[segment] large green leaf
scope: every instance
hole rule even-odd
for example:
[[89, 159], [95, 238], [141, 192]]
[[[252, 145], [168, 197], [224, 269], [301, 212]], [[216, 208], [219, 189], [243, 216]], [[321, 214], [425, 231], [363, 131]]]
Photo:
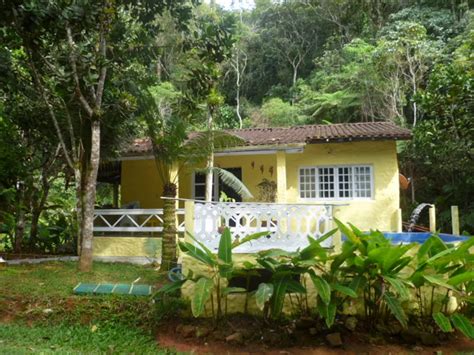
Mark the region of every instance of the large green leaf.
[[163, 286], [156, 292], [159, 294], [169, 294], [181, 289], [182, 285], [188, 280], [186, 279], [182, 279], [184, 280], [179, 280]]
[[328, 282], [321, 277], [319, 276], [314, 273], [310, 273], [310, 276], [321, 300], [327, 305], [328, 305], [331, 299], [331, 288]]
[[315, 242], [319, 244], [320, 244], [324, 241], [333, 236], [338, 230], [339, 229], [335, 228], [330, 231], [326, 233], [320, 237], [316, 239], [314, 239], [314, 243]]
[[300, 251], [299, 259], [302, 260], [306, 260], [311, 259], [317, 256], [322, 259], [324, 259], [325, 258], [327, 254], [326, 250], [322, 247], [321, 247], [319, 243], [315, 242], [314, 242], [309, 245]]
[[457, 250], [462, 253], [467, 252], [470, 248], [474, 246], [474, 236], [470, 236], [466, 241], [461, 242], [458, 246]]
[[468, 319], [464, 316], [458, 313], [456, 313], [451, 316], [451, 319], [455, 327], [460, 331], [466, 336], [471, 339], [474, 339], [474, 328], [470, 320]]
[[198, 260], [211, 267], [216, 266], [216, 260], [201, 249], [197, 247], [197, 246], [187, 242], [181, 242], [181, 241], [178, 243], [181, 250], [187, 254]]
[[445, 256], [455, 252], [456, 250], [453, 248], [449, 248], [451, 249], [446, 249], [436, 254], [418, 265], [417, 270], [419, 270], [430, 264], [434, 262], [438, 259]]
[[342, 294], [353, 298], [357, 298], [357, 294], [352, 288], [338, 284], [332, 284], [331, 287], [336, 291]]
[[285, 299], [286, 292], [288, 283], [290, 276], [286, 275], [276, 278], [273, 282], [274, 290], [273, 295], [271, 299], [271, 314], [274, 319], [278, 318], [282, 311]]
[[405, 245], [407, 246], [392, 247], [394, 246], [387, 247], [383, 247], [371, 250], [368, 255], [369, 260], [371, 260], [379, 265], [384, 272], [389, 272], [392, 268], [409, 249], [413, 247], [413, 245]]
[[430, 283], [434, 285], [435, 285], [447, 288], [448, 289], [455, 290], [454, 286], [453, 286], [449, 284], [444, 280], [436, 276], [428, 275], [427, 275], [422, 276]]
[[398, 273], [401, 271], [412, 262], [413, 258], [414, 257], [408, 256], [406, 256], [401, 258], [393, 264], [390, 272], [394, 274]]
[[465, 272], [461, 274], [451, 277], [450, 278], [447, 282], [451, 285], [456, 286], [459, 284], [471, 281], [472, 280], [474, 280], [474, 271], [468, 271], [470, 272]]
[[214, 255], [214, 254], [207, 246], [192, 235], [191, 233], [187, 232], [186, 232], [189, 237], [197, 244], [198, 244], [203, 251], [212, 258]]
[[270, 300], [273, 294], [273, 290], [274, 290], [273, 284], [267, 283], [261, 283], [259, 286], [255, 295], [256, 299], [256, 303], [259, 309], [262, 310], [267, 302]]
[[344, 244], [343, 249], [341, 253], [335, 256], [333, 261], [331, 264], [331, 272], [336, 272], [339, 268], [349, 257], [353, 256], [354, 252], [357, 248], [357, 246], [356, 245], [352, 245]]
[[383, 297], [390, 311], [400, 323], [403, 327], [407, 328], [407, 320], [406, 315], [398, 299], [394, 297], [389, 293], [383, 293]]
[[299, 282], [295, 281], [295, 280], [290, 278], [287, 283], [287, 292], [290, 293], [306, 293], [306, 288]]
[[210, 278], [202, 277], [196, 282], [194, 289], [194, 293], [191, 299], [191, 305], [192, 313], [194, 317], [199, 317], [202, 313], [204, 309], [205, 304], [209, 299], [211, 295], [213, 288], [213, 282]]
[[418, 260], [423, 260], [433, 246], [433, 236], [430, 236], [429, 238], [425, 240], [425, 241], [419, 248], [417, 255]]
[[352, 230], [349, 228], [336, 218], [334, 218], [334, 222], [335, 222], [339, 229], [352, 243], [357, 244], [355, 245], [361, 244], [361, 241], [359, 237], [357, 237], [353, 230]]
[[365, 276], [361, 275], [357, 275], [352, 279], [350, 285], [348, 286], [352, 289], [357, 293], [361, 288], [365, 287], [366, 282], [367, 284], [367, 279]]
[[258, 239], [262, 237], [267, 236], [271, 233], [269, 232], [257, 232], [259, 233], [254, 233], [246, 236], [241, 240], [235, 240], [232, 245], [232, 248], [236, 248], [238, 246], [251, 241], [254, 240]]
[[231, 244], [232, 246], [231, 234], [229, 228], [225, 228], [220, 238], [218, 250], [218, 257], [221, 262], [223, 262], [218, 264], [220, 276], [226, 278], [230, 276], [232, 272], [232, 266], [231, 268], [232, 258], [232, 249]]
[[221, 235], [218, 250], [218, 255], [219, 259], [226, 263], [231, 263], [232, 261], [232, 256], [231, 243], [232, 245], [231, 234], [230, 229], [226, 227]]
[[452, 325], [451, 327], [451, 322], [443, 313], [439, 312], [434, 314], [433, 313], [433, 318], [436, 323], [443, 332], [452, 332], [453, 330]]
[[332, 302], [328, 305], [327, 306], [327, 310], [325, 320], [325, 322], [328, 328], [331, 328], [334, 323], [336, 314], [336, 304], [333, 302]]
[[389, 282], [389, 284], [393, 287], [400, 297], [400, 298], [404, 300], [410, 298], [410, 294], [409, 290], [404, 281], [390, 277], [386, 276], [383, 276], [384, 279]]

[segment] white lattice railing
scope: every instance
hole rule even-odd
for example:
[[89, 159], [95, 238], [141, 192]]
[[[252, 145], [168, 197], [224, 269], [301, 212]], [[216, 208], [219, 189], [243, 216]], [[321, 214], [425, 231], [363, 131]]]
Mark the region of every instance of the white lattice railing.
[[[308, 235], [317, 238], [331, 229], [332, 205], [282, 204], [251, 203], [196, 203], [194, 213], [194, 235], [212, 250], [217, 250], [221, 228], [227, 225], [231, 230], [233, 238], [242, 238], [250, 234], [258, 232], [269, 231], [270, 235], [235, 248], [237, 252], [255, 252], [261, 250], [273, 248], [280, 248], [291, 251], [308, 245]], [[322, 244], [327, 247], [331, 245], [332, 241], [328, 239]]]
[[[94, 213], [94, 232], [162, 232], [163, 228], [163, 209], [97, 209]], [[184, 209], [177, 209], [178, 223], [178, 232], [184, 232], [185, 228], [184, 223]]]

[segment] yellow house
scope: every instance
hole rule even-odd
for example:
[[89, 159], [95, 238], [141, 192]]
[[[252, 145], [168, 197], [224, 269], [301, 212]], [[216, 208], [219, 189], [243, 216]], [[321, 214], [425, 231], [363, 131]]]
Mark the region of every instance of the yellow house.
[[[350, 222], [364, 230], [377, 229], [384, 231], [401, 231], [401, 217], [399, 202], [399, 177], [396, 141], [411, 139], [410, 131], [386, 122], [372, 122], [325, 125], [312, 125], [282, 128], [259, 128], [235, 130], [230, 131], [244, 140], [246, 145], [215, 153], [215, 165], [229, 170], [239, 177], [252, 193], [253, 198], [243, 202], [274, 202], [278, 204], [309, 205], [330, 205], [332, 215], [345, 222]], [[119, 165], [121, 206], [138, 209], [160, 209], [163, 205], [161, 183], [157, 172], [149, 140], [144, 139], [136, 141], [121, 159]], [[184, 199], [204, 200], [205, 183], [203, 177], [195, 172], [196, 167], [190, 166], [179, 172], [178, 197]], [[216, 178], [213, 188], [214, 201], [218, 201], [222, 192], [240, 202], [240, 198]], [[112, 253], [100, 238], [95, 238], [96, 255], [107, 255]], [[137, 245], [135, 238], [131, 243]], [[142, 253], [136, 250], [130, 253]]]

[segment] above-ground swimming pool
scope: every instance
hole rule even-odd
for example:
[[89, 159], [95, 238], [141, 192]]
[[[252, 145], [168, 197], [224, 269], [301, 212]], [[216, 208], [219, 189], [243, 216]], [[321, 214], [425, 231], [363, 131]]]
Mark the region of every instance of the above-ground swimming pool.
[[[384, 232], [384, 235], [389, 239], [395, 244], [402, 243], [418, 243], [422, 244], [433, 234], [430, 232], [403, 232], [399, 233], [391, 232]], [[460, 236], [449, 234], [440, 233], [439, 236], [443, 242], [448, 243], [454, 243], [463, 241], [468, 239], [469, 237], [464, 236]]]
[[[421, 244], [425, 242], [433, 233], [429, 232], [399, 232], [401, 233], [393, 232], [383, 232], [384, 236], [388, 239], [391, 240], [393, 244], [406, 243], [417, 243]], [[441, 233], [437, 235], [439, 236], [443, 242], [448, 243], [452, 243], [461, 242], [466, 240], [471, 237], [454, 235], [450, 234]], [[344, 234], [342, 240], [348, 239]]]

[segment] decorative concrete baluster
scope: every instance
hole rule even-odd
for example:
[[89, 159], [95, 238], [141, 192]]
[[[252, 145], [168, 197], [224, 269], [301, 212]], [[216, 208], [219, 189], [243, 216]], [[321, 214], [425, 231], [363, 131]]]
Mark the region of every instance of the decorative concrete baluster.
[[[254, 252], [260, 250], [278, 247], [288, 250], [295, 250], [308, 244], [307, 235], [316, 238], [329, 231], [332, 210], [331, 206], [319, 205], [248, 203], [195, 203], [195, 224], [194, 228], [196, 237], [212, 249], [217, 249], [219, 237], [219, 227], [217, 222], [222, 220], [231, 230], [233, 237], [241, 239], [250, 234], [265, 231], [271, 232], [270, 237], [260, 239], [238, 247], [236, 251], [243, 252]], [[329, 246], [332, 241], [327, 241], [324, 246]]]

